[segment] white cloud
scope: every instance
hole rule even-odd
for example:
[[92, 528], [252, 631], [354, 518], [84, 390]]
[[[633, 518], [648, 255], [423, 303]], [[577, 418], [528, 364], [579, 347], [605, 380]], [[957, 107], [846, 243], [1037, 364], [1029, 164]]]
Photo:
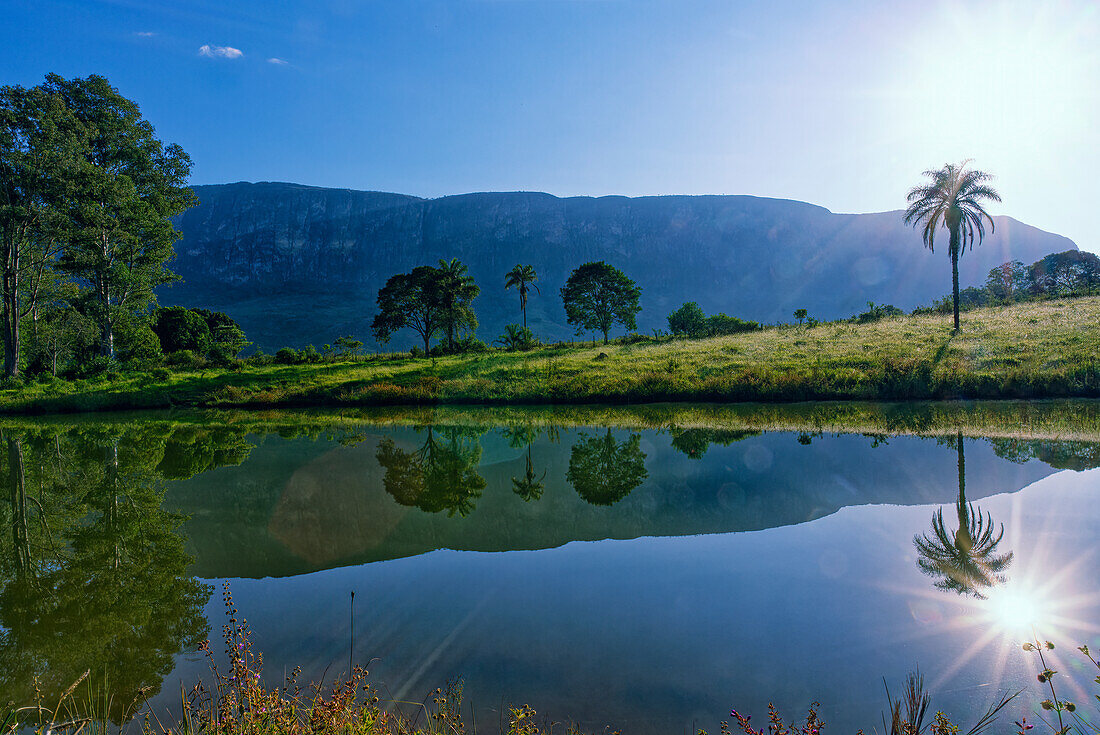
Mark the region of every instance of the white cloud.
[[153, 37], [157, 35], [157, 33], [152, 31], [137, 31], [133, 35], [143, 38], [149, 38]]
[[283, 59], [275, 57], [267, 58], [267, 62], [272, 64], [279, 65], [286, 65], [290, 63]]
[[242, 51], [234, 47], [204, 44], [198, 51], [199, 55], [212, 58], [238, 59], [244, 55]]

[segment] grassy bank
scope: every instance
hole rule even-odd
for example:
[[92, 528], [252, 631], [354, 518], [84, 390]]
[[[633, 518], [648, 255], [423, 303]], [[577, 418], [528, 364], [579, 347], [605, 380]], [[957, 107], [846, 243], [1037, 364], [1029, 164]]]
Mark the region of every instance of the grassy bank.
[[161, 379], [148, 374], [110, 375], [92, 380], [33, 384], [0, 392], [0, 411], [34, 413], [184, 407], [346, 406], [455, 404], [634, 403], [662, 401], [751, 401], [975, 399], [1067, 397], [1100, 397], [1100, 296], [979, 309], [965, 313], [961, 332], [953, 335], [949, 319], [939, 315], [901, 316], [864, 324], [832, 323], [809, 327], [790, 326], [708, 339], [651, 340], [605, 345], [543, 347], [524, 352], [497, 351], [432, 359], [416, 359], [402, 355], [377, 355], [351, 362], [298, 365], [245, 366], [239, 369], [173, 373]]

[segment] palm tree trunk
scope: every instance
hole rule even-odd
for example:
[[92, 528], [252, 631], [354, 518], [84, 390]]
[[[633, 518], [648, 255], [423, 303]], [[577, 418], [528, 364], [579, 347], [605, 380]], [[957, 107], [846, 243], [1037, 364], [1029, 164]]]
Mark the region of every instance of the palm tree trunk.
[[950, 254], [952, 267], [954, 331], [959, 331], [960, 327], [959, 296], [959, 274], [958, 269], [959, 247], [959, 233], [957, 229], [952, 229], [950, 237]]

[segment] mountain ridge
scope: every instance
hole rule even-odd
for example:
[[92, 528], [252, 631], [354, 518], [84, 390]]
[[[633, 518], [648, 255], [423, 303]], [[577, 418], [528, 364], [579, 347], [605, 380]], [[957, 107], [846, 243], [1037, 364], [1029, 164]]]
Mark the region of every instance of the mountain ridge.
[[[664, 317], [684, 301], [697, 301], [708, 312], [720, 311], [759, 321], [789, 320], [794, 308], [808, 308], [813, 316], [824, 319], [846, 317], [873, 301], [908, 309], [949, 292], [950, 273], [945, 252], [927, 253], [917, 232], [903, 224], [900, 211], [861, 214], [833, 212], [813, 203], [749, 195], [557, 196], [543, 192], [473, 192], [428, 199], [400, 193], [327, 188], [283, 182], [237, 183], [193, 186], [201, 203], [174, 220], [182, 233], [173, 267], [184, 282], [159, 291], [161, 303], [215, 307], [236, 317], [259, 348], [270, 351], [284, 345], [320, 344], [350, 333], [368, 341], [376, 293], [391, 274], [453, 256], [468, 264], [483, 291], [475, 303], [482, 325], [477, 334], [488, 343], [510, 322], [519, 322], [518, 296], [503, 289], [504, 274], [517, 262], [532, 263], [539, 273], [541, 293], [531, 295], [527, 321], [544, 340], [570, 339], [573, 334], [556, 293], [573, 267], [590, 260], [607, 260], [636, 280], [643, 289], [640, 331], [665, 327]], [[999, 214], [993, 235], [959, 260], [963, 287], [981, 282], [990, 268], [1012, 258], [1029, 263], [1051, 252], [1077, 249], [1071, 240]], [[402, 350], [415, 342], [412, 335], [399, 335], [390, 346]]]

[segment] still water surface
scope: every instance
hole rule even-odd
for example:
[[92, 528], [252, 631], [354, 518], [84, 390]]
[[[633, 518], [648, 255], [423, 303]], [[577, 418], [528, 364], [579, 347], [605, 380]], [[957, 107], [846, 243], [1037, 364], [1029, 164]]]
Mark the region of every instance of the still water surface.
[[[1034, 664], [1018, 647], [1034, 626], [1068, 652], [1081, 643], [1099, 644], [1098, 627], [1100, 445], [1086, 441], [969, 436], [938, 426], [931, 436], [600, 425], [559, 427], [547, 422], [470, 422], [470, 412], [417, 425], [364, 418], [336, 423], [296, 416], [230, 421], [156, 417], [7, 427], [3, 430], [6, 501], [0, 573], [0, 700], [27, 701], [35, 678], [60, 691], [88, 666], [106, 668], [120, 700], [149, 685], [153, 707], [168, 710], [207, 667], [194, 649], [224, 623], [221, 582], [228, 579], [273, 683], [297, 665], [309, 680], [346, 671], [349, 657], [370, 667], [372, 681], [395, 700], [419, 700], [452, 677], [463, 677], [467, 703], [483, 729], [495, 730], [503, 703], [529, 703], [542, 713], [598, 731], [608, 724], [632, 732], [713, 731], [732, 706], [764, 718], [769, 700], [793, 713], [818, 700], [833, 732], [878, 724], [884, 676], [899, 689], [906, 673], [919, 664], [938, 708], [972, 719], [1004, 691], [1026, 690], [1010, 721], [1035, 707]], [[349, 593], [355, 591], [355, 636], [351, 646]]]

